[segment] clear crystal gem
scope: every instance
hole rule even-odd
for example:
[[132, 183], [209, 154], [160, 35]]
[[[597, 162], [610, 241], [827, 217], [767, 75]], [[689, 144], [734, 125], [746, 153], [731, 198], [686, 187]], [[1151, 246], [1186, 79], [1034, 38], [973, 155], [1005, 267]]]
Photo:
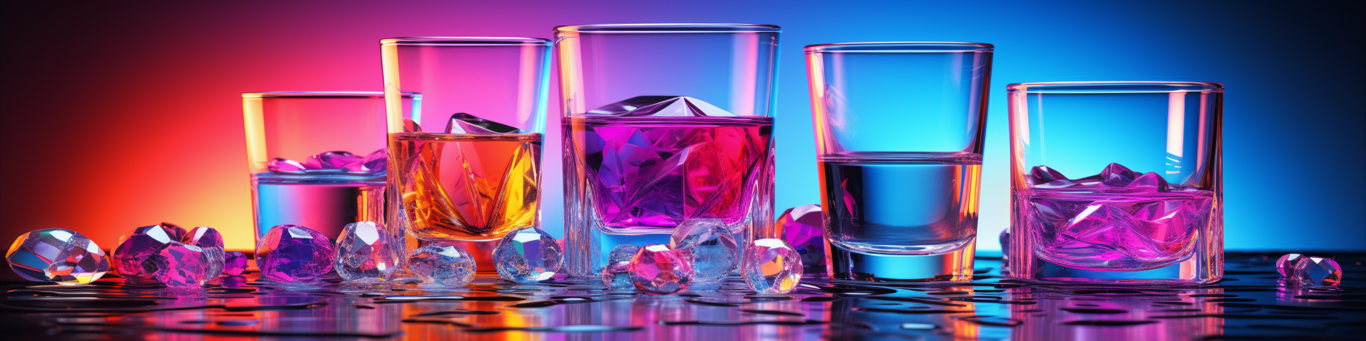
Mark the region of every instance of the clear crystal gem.
[[740, 251], [739, 246], [731, 232], [720, 219], [688, 219], [676, 227], [671, 237], [668, 245], [670, 249], [688, 252], [691, 256], [694, 274], [690, 283], [716, 283], [728, 275], [738, 265]]
[[144, 260], [144, 268], [154, 268], [158, 270], [153, 274], [156, 280], [170, 288], [193, 288], [201, 286], [210, 279], [209, 273], [215, 260], [211, 258], [212, 254], [197, 246], [184, 244], [177, 242], [171, 242], [156, 254]]
[[246, 270], [248, 262], [247, 256], [240, 252], [226, 252], [224, 259], [224, 266], [222, 270], [222, 274], [234, 276], [241, 275]]
[[1031, 170], [1029, 179], [1033, 185], [1038, 185], [1048, 183], [1060, 180], [1068, 180], [1063, 174], [1046, 166], [1034, 166]]
[[221, 274], [224, 267], [225, 257], [225, 249], [223, 240], [220, 233], [216, 229], [206, 226], [200, 226], [192, 229], [187, 233], [182, 243], [199, 247], [208, 255], [209, 267], [206, 274], [208, 279], [216, 278]]
[[797, 250], [801, 255], [804, 266], [808, 271], [825, 273], [825, 245], [823, 237], [823, 213], [820, 206], [815, 204], [811, 204], [788, 209], [782, 214], [776, 223], [783, 240], [790, 246]]
[[614, 262], [605, 267], [602, 273], [602, 280], [604, 284], [614, 291], [628, 291], [633, 289], [634, 285], [631, 279], [630, 264], [629, 260], [622, 262]]
[[609, 253], [608, 264], [615, 264], [621, 262], [629, 262], [634, 255], [639, 251], [640, 247], [629, 244], [623, 244], [617, 246]]
[[1295, 278], [1295, 270], [1298, 264], [1302, 262], [1306, 257], [1300, 254], [1294, 253], [1289, 253], [1282, 256], [1278, 259], [1276, 264], [1278, 273], [1284, 278]]
[[334, 267], [339, 275], [346, 281], [358, 281], [363, 280], [379, 282], [389, 280], [398, 268], [401, 259], [393, 244], [393, 239], [392, 235], [381, 229], [378, 224], [368, 221], [363, 221], [347, 224], [338, 238], [335, 250]]
[[477, 264], [471, 255], [463, 250], [453, 246], [440, 244], [432, 244], [414, 250], [408, 260], [408, 267], [411, 271], [425, 282], [442, 286], [454, 288], [464, 287], [474, 279]]
[[674, 294], [686, 290], [694, 273], [691, 258], [685, 251], [670, 250], [666, 245], [655, 244], [643, 247], [632, 259], [630, 263], [630, 274], [632, 283], [638, 291], [650, 295], [658, 296]]
[[1296, 265], [1295, 272], [1295, 276], [1300, 285], [1309, 286], [1334, 287], [1338, 286], [1341, 281], [1342, 271], [1338, 263], [1334, 260], [1329, 258], [1313, 257], [1300, 257], [1303, 259]]
[[493, 256], [497, 271], [501, 277], [507, 280], [520, 283], [528, 283], [550, 279], [556, 272], [560, 271], [563, 260], [563, 252], [554, 238], [546, 232], [534, 227], [527, 227], [509, 233], [503, 237], [494, 251]]
[[761, 239], [756, 241], [745, 250], [741, 268], [744, 279], [751, 289], [760, 294], [786, 294], [794, 290], [798, 285], [803, 274], [803, 268], [800, 254], [781, 240], [777, 239]]
[[295, 225], [278, 225], [271, 228], [258, 242], [256, 254], [257, 263], [264, 279], [282, 283], [313, 281], [332, 270], [334, 256], [333, 243], [328, 237], [307, 227]]
[[18, 237], [8, 250], [6, 258], [12, 270], [25, 279], [32, 281], [54, 282], [64, 285], [86, 284], [99, 279], [109, 270], [110, 264], [103, 250], [95, 243], [86, 237], [76, 232], [62, 229], [44, 229], [29, 232]]
[[446, 133], [451, 134], [468, 134], [481, 135], [512, 134], [521, 133], [522, 131], [514, 127], [466, 113], [456, 113], [451, 116]]
[[602, 106], [587, 112], [588, 115], [637, 116], [695, 117], [729, 117], [737, 115], [695, 98], [682, 96], [638, 96], [632, 98]]
[[176, 231], [180, 227], [170, 224], [163, 223], [162, 225], [145, 226], [136, 228], [131, 235], [121, 237], [118, 245], [112, 252], [113, 266], [121, 277], [129, 284], [153, 284], [158, 282], [154, 275], [160, 270], [157, 262], [147, 262], [147, 260], [172, 243], [177, 243], [184, 234], [183, 229]]

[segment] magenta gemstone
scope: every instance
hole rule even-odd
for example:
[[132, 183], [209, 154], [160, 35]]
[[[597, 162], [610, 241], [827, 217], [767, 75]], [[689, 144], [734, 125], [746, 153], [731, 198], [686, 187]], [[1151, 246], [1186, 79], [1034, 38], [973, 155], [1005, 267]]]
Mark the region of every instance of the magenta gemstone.
[[233, 276], [240, 275], [246, 270], [248, 262], [246, 255], [240, 252], [225, 252], [224, 265], [222, 272], [224, 274]]
[[638, 291], [650, 295], [658, 296], [675, 294], [686, 290], [693, 277], [694, 272], [690, 257], [687, 253], [669, 249], [666, 245], [659, 244], [642, 247], [632, 259], [630, 263], [631, 280]]
[[307, 168], [302, 164], [297, 161], [283, 158], [275, 158], [267, 163], [267, 167], [269, 171], [277, 173], [295, 173], [304, 172]]
[[823, 213], [819, 205], [811, 204], [788, 209], [781, 215], [775, 225], [781, 233], [782, 240], [799, 253], [806, 272], [817, 273], [825, 273], [825, 245], [823, 237]]
[[330, 151], [311, 156], [303, 163], [304, 167], [310, 170], [322, 169], [337, 170], [344, 170], [348, 164], [360, 162], [363, 158], [346, 151]]
[[155, 263], [157, 270], [154, 276], [156, 280], [170, 288], [196, 288], [202, 286], [207, 280], [211, 278], [209, 273], [212, 266], [212, 261], [208, 252], [199, 247], [173, 242], [160, 250], [157, 254], [151, 257], [144, 263]]
[[295, 225], [278, 225], [271, 228], [267, 234], [259, 241], [256, 253], [257, 263], [263, 277], [268, 280], [282, 283], [297, 282], [310, 282], [318, 279], [332, 269], [335, 255], [332, 241], [326, 236], [307, 227]]
[[171, 223], [167, 222], [162, 222], [158, 225], [166, 230], [169, 235], [175, 240], [179, 241], [184, 239], [187, 234], [187, 229]]
[[[170, 224], [155, 225], [136, 228], [132, 235], [121, 237], [120, 242], [112, 252], [113, 266], [128, 284], [153, 284], [157, 282], [155, 275], [158, 269], [156, 262], [147, 262], [151, 258], [172, 243], [177, 243], [183, 234], [183, 230], [177, 235], [175, 229], [163, 226]], [[173, 225], [169, 226], [177, 228]]]
[[199, 247], [208, 255], [209, 264], [207, 272], [208, 279], [212, 279], [219, 276], [224, 266], [224, 243], [221, 235], [216, 229], [205, 226], [201, 226], [191, 229], [182, 241], [182, 243]]

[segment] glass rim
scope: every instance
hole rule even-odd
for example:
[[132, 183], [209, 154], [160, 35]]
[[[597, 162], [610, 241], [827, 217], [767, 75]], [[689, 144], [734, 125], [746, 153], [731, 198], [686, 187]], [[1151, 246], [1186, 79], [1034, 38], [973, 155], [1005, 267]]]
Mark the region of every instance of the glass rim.
[[1040, 82], [1014, 83], [1007, 85], [1008, 92], [1014, 92], [1060, 94], [1115, 93], [1163, 93], [1186, 92], [1223, 92], [1224, 88], [1223, 83], [1213, 82], [1164, 81], [1070, 81], [1068, 82]]
[[[384, 92], [380, 91], [267, 91], [265, 92], [250, 92], [242, 93], [242, 98], [384, 98]], [[404, 97], [412, 97], [418, 94], [410, 92], [402, 92]]]
[[778, 25], [763, 24], [717, 23], [635, 23], [633, 24], [604, 24], [570, 25], [555, 26], [553, 30], [558, 34], [570, 32], [587, 33], [637, 34], [642, 33], [654, 33], [658, 34], [681, 33], [774, 33], [782, 32]]
[[994, 52], [994, 45], [985, 43], [967, 42], [925, 41], [887, 41], [883, 42], [852, 42], [808, 45], [803, 48], [806, 53], [949, 53], [972, 52]]
[[524, 46], [528, 45], [535, 46], [550, 46], [551, 40], [544, 38], [516, 37], [485, 37], [463, 36], [422, 36], [420, 37], [397, 37], [381, 39], [380, 44], [386, 46], [392, 45], [403, 46]]

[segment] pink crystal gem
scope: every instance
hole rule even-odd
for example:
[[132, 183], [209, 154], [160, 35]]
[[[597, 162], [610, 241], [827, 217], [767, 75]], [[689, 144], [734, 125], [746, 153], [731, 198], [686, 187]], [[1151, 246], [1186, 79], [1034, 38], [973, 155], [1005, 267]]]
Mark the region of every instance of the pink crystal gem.
[[1280, 257], [1277, 261], [1277, 272], [1284, 278], [1294, 278], [1296, 266], [1306, 258], [1303, 255], [1295, 253], [1289, 253]]
[[1315, 287], [1337, 287], [1341, 281], [1342, 271], [1340, 267], [1336, 261], [1330, 258], [1312, 257], [1302, 257], [1303, 260], [1296, 265], [1295, 272], [1296, 278], [1300, 285]]
[[1128, 191], [1141, 192], [1166, 192], [1169, 190], [1169, 186], [1165, 179], [1155, 173], [1150, 172], [1138, 177], [1126, 185], [1123, 189]]
[[631, 280], [637, 290], [648, 295], [660, 296], [674, 294], [686, 290], [693, 275], [693, 269], [690, 257], [683, 252], [677, 252], [660, 243], [643, 247], [632, 259], [630, 263]]
[[[164, 227], [168, 224], [163, 223], [163, 225], [155, 225], [136, 228], [132, 234], [121, 238], [119, 244], [112, 252], [113, 266], [128, 284], [153, 284], [157, 282], [155, 275], [158, 263], [147, 263], [149, 259], [171, 243], [177, 243], [179, 239], [173, 228]], [[179, 235], [185, 234], [182, 231]], [[173, 225], [169, 226], [177, 228]]]
[[307, 282], [315, 280], [332, 269], [335, 255], [332, 241], [326, 236], [307, 227], [295, 225], [278, 225], [271, 228], [267, 234], [259, 240], [256, 256], [257, 262], [263, 277], [268, 280], [282, 283], [295, 282]]
[[309, 157], [302, 165], [310, 170], [327, 169], [345, 169], [346, 165], [362, 161], [362, 157], [358, 156], [346, 151], [328, 151]]
[[823, 237], [823, 213], [820, 206], [815, 204], [811, 204], [788, 209], [781, 215], [775, 224], [779, 229], [782, 239], [799, 253], [805, 268], [814, 273], [825, 273], [825, 245]]
[[187, 234], [187, 229], [171, 223], [166, 222], [162, 222], [158, 225], [166, 230], [169, 235], [175, 240], [179, 241], [184, 239]]
[[212, 279], [219, 276], [224, 266], [224, 243], [221, 235], [217, 230], [207, 226], [198, 226], [189, 231], [182, 241], [182, 243], [200, 247], [208, 256], [208, 262], [207, 278]]
[[210, 255], [200, 247], [172, 242], [146, 261], [156, 263], [157, 270], [154, 276], [156, 280], [170, 288], [192, 288], [202, 286], [210, 277], [208, 273], [211, 267]]
[[246, 255], [240, 252], [225, 252], [224, 265], [222, 273], [223, 274], [234, 276], [242, 274], [246, 269], [248, 263]]
[[1099, 175], [1102, 184], [1112, 187], [1124, 187], [1139, 177], [1139, 173], [1133, 171], [1124, 166], [1117, 163], [1111, 163], [1105, 167]]
[[1060, 180], [1068, 180], [1063, 174], [1046, 166], [1036, 166], [1031, 169], [1030, 178], [1032, 184], [1037, 185]]
[[283, 158], [275, 158], [267, 163], [267, 169], [272, 172], [279, 173], [297, 173], [306, 171], [306, 167], [297, 161]]

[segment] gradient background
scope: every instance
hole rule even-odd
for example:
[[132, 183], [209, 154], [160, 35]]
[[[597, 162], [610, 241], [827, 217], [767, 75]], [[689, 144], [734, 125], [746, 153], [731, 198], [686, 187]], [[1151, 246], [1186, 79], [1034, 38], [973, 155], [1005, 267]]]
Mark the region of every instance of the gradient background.
[[[1116, 2], [904, 2], [862, 3], [773, 1], [583, 2], [449, 1], [420, 3], [308, 1], [276, 2], [235, 1], [216, 4], [187, 3], [78, 5], [55, 2], [26, 2], [4, 10], [3, 90], [0, 94], [7, 185], [0, 235], [8, 239], [33, 228], [60, 227], [85, 233], [107, 249], [134, 227], [169, 221], [185, 226], [209, 225], [222, 229], [230, 249], [252, 248], [250, 195], [240, 92], [289, 90], [381, 90], [379, 38], [432, 35], [551, 37], [551, 26], [569, 24], [656, 22], [738, 22], [782, 25], [777, 108], [777, 209], [819, 202], [809, 103], [801, 47], [810, 44], [859, 41], [924, 40], [987, 42], [997, 46], [990, 98], [981, 208], [981, 249], [997, 249], [995, 235], [1008, 224], [1008, 153], [1005, 84], [1030, 81], [1157, 80], [1217, 81], [1226, 84], [1225, 122], [1226, 247], [1230, 250], [1366, 250], [1364, 151], [1366, 32], [1361, 1], [1290, 3], [1152, 1]], [[553, 234], [562, 235], [558, 145], [547, 142], [544, 226]], [[552, 125], [547, 141], [559, 140]], [[553, 100], [550, 113], [561, 112]]]

